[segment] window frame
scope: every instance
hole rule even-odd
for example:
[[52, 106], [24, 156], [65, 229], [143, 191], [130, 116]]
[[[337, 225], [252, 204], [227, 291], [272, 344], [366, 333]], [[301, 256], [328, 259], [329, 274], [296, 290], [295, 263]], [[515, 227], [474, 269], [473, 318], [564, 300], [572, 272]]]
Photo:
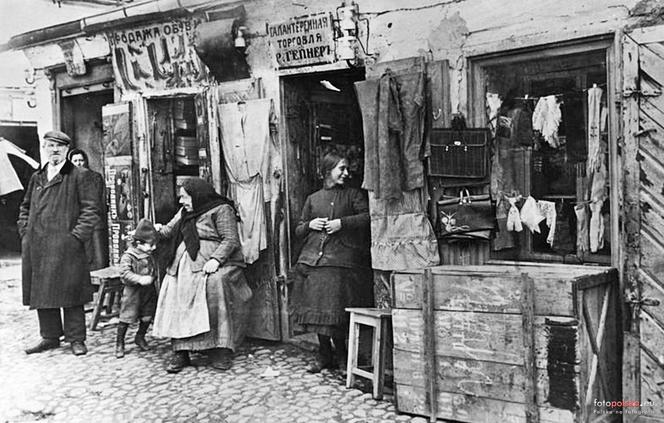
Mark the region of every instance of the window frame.
[[[620, 161], [618, 154], [618, 139], [620, 131], [617, 104], [619, 100], [616, 89], [620, 75], [616, 60], [620, 57], [614, 34], [606, 34], [601, 36], [542, 45], [523, 49], [503, 51], [467, 58], [467, 66], [468, 120], [473, 127], [488, 127], [489, 123], [484, 108], [486, 75], [483, 68], [498, 65], [503, 65], [516, 62], [541, 60], [570, 55], [601, 51], [605, 52], [608, 118], [608, 138], [609, 144], [608, 155], [609, 189], [610, 214], [611, 252], [610, 256], [585, 256], [581, 264], [593, 265], [600, 264], [619, 266], [622, 247], [620, 240], [620, 211], [619, 207]], [[532, 262], [565, 262], [565, 257], [532, 251], [532, 238], [527, 236], [527, 242], [520, 249], [517, 259]], [[499, 261], [513, 261], [515, 257], [509, 258], [501, 258], [491, 250], [491, 259]]]

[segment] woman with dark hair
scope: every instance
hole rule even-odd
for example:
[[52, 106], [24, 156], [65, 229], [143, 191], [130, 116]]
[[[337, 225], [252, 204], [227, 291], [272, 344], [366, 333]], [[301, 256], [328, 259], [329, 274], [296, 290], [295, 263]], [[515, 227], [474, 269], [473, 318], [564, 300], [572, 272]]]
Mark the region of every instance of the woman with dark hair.
[[[307, 197], [295, 233], [304, 242], [295, 269], [295, 277], [291, 300], [294, 322], [305, 332], [318, 333], [319, 353], [316, 362], [309, 367], [308, 372], [317, 373], [326, 368], [334, 368], [336, 364], [344, 372], [346, 365], [346, 339], [348, 331], [348, 318], [345, 307], [367, 307], [373, 305], [372, 276], [370, 257], [370, 221], [366, 192], [345, 186], [349, 176], [347, 159], [331, 152], [322, 158], [321, 167], [324, 178], [324, 188]], [[335, 361], [331, 340], [333, 340], [336, 357]]]
[[88, 169], [95, 188], [95, 198], [97, 198], [98, 206], [100, 213], [100, 219], [95, 227], [91, 238], [86, 244], [86, 252], [90, 266], [90, 271], [107, 267], [109, 262], [108, 239], [107, 200], [106, 187], [104, 177], [99, 173], [89, 169], [89, 163], [87, 154], [82, 149], [74, 148], [68, 152], [68, 160], [72, 162], [76, 167]]
[[174, 353], [166, 370], [170, 373], [177, 373], [190, 363], [189, 352], [194, 351], [206, 351], [212, 367], [219, 370], [228, 370], [232, 364], [232, 353], [244, 338], [249, 299], [253, 296], [242, 271], [245, 266], [238, 235], [238, 215], [232, 201], [216, 192], [208, 182], [200, 178], [192, 178], [185, 181], [179, 191], [179, 200], [182, 208], [167, 225], [155, 225], [161, 238], [175, 238], [176, 251], [161, 286], [153, 329], [153, 336], [171, 337]]

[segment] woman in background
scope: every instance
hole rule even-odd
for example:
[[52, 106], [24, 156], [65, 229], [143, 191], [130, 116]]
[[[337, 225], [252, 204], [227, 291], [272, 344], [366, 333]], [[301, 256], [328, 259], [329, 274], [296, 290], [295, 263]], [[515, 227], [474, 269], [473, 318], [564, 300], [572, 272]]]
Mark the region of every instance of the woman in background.
[[89, 163], [87, 154], [82, 149], [74, 148], [68, 152], [68, 159], [76, 166], [88, 169], [91, 174], [100, 213], [100, 218], [98, 223], [95, 227], [91, 238], [86, 244], [85, 248], [90, 266], [90, 271], [107, 267], [109, 262], [108, 237], [108, 228], [107, 209], [108, 211], [106, 188], [104, 177], [99, 173], [89, 169]]
[[[358, 189], [345, 187], [349, 176], [347, 159], [334, 153], [329, 153], [322, 158], [321, 169], [324, 176], [324, 187], [307, 197], [295, 233], [304, 243], [295, 268], [295, 278], [291, 300], [293, 305], [292, 313], [296, 324], [305, 332], [318, 333], [319, 353], [316, 362], [309, 367], [308, 372], [317, 373], [324, 369], [337, 367], [345, 372], [347, 351], [346, 342], [349, 321], [345, 307], [369, 307], [373, 305], [372, 278], [370, 255], [370, 220], [366, 193]], [[333, 353], [332, 340], [336, 354], [336, 361]]]

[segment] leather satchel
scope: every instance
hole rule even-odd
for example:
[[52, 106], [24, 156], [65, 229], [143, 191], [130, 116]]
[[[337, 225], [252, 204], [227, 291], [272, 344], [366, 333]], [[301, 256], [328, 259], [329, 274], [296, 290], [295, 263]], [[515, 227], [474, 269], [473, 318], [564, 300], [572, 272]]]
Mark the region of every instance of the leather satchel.
[[462, 190], [457, 198], [439, 200], [437, 204], [438, 217], [437, 224], [439, 238], [452, 239], [477, 239], [486, 240], [490, 239], [491, 231], [496, 228], [495, 212], [489, 195], [470, 195], [468, 190]]

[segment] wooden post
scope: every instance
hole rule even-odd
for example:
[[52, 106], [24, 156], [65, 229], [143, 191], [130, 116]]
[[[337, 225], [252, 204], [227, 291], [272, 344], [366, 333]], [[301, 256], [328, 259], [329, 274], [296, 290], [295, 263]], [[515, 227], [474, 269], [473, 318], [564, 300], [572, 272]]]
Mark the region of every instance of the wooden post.
[[539, 412], [536, 399], [537, 386], [536, 363], [535, 340], [534, 315], [534, 281], [527, 273], [521, 273], [521, 300], [523, 335], [523, 343], [525, 352], [524, 359], [525, 381], [525, 391], [526, 423], [535, 423], [539, 422]]
[[425, 372], [424, 377], [425, 381], [426, 397], [425, 404], [429, 405], [430, 422], [435, 422], [437, 418], [437, 387], [436, 383], [437, 375], [435, 338], [436, 334], [434, 316], [434, 297], [433, 276], [430, 268], [424, 269], [423, 284], [423, 294], [422, 311], [424, 323], [424, 357], [425, 361], [424, 366]]

